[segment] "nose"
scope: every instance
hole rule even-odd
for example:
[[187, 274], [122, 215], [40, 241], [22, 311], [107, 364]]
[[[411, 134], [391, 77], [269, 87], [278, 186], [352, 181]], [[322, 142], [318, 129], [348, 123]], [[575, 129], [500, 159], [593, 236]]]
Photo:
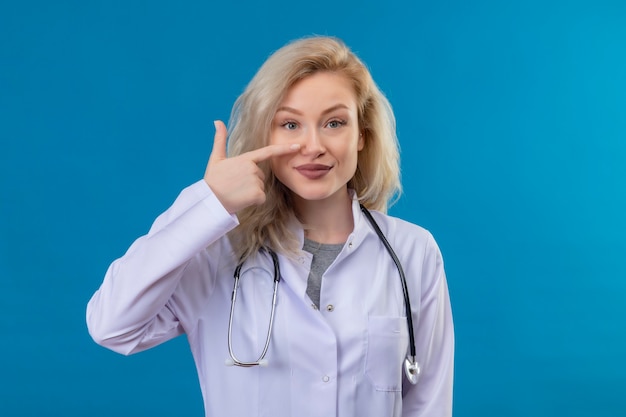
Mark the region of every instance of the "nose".
[[305, 155], [311, 155], [318, 156], [325, 153], [326, 149], [323, 143], [323, 139], [317, 129], [311, 129], [306, 132], [304, 136], [303, 141], [301, 148], [301, 153]]

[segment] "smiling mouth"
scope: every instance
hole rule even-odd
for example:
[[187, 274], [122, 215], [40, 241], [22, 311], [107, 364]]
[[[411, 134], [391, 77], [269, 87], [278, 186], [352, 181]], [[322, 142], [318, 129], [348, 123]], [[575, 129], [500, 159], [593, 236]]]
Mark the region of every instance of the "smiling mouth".
[[304, 165], [298, 166], [295, 168], [300, 174], [309, 179], [317, 179], [322, 177], [326, 175], [330, 171], [332, 167], [320, 164], [306, 164]]

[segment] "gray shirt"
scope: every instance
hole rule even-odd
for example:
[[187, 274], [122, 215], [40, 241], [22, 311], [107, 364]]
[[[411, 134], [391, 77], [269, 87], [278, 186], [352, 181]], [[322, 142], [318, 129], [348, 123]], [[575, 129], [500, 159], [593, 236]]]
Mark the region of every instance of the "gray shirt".
[[320, 295], [323, 275], [341, 251], [344, 245], [343, 243], [339, 244], [323, 244], [305, 238], [304, 242], [303, 249], [313, 255], [310, 272], [308, 277], [306, 293], [318, 308], [320, 304]]

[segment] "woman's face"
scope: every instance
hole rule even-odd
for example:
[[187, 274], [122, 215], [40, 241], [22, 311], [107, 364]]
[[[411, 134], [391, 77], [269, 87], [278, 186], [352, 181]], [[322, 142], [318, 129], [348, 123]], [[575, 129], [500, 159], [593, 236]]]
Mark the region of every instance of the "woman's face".
[[356, 170], [358, 153], [365, 145], [359, 131], [356, 96], [350, 81], [344, 76], [328, 72], [318, 72], [299, 81], [290, 88], [273, 118], [270, 139], [270, 144], [297, 143], [302, 146], [298, 152], [273, 158], [271, 162], [271, 167], [278, 180], [291, 190], [295, 198], [310, 201], [324, 200], [335, 197], [345, 198], [347, 183], [353, 176]]

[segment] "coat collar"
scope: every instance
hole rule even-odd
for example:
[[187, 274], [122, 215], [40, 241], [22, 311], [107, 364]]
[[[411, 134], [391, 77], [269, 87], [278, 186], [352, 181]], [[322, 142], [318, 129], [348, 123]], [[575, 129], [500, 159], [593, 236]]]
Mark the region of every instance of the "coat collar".
[[[282, 254], [278, 254], [282, 277], [296, 293], [305, 298], [305, 296], [308, 274], [310, 270], [312, 258], [311, 254], [305, 251], [300, 250], [299, 254], [295, 257]], [[364, 239], [370, 235], [375, 234], [361, 210], [359, 200], [354, 190], [349, 190], [352, 201], [352, 211], [354, 226], [353, 230], [348, 237], [344, 248], [339, 256], [341, 258], [349, 255], [349, 253], [357, 249]], [[295, 234], [298, 240], [299, 248], [302, 248], [304, 243], [304, 230], [302, 225], [295, 217], [289, 225], [290, 231]]]
[[[367, 234], [374, 232], [369, 225], [361, 210], [358, 197], [353, 189], [348, 189], [352, 202], [352, 211], [354, 228], [348, 237], [346, 244], [352, 243], [354, 245], [360, 243]], [[304, 243], [304, 230], [302, 224], [297, 219], [293, 218], [291, 222], [288, 226], [289, 230], [297, 237], [299, 248], [302, 248]]]

